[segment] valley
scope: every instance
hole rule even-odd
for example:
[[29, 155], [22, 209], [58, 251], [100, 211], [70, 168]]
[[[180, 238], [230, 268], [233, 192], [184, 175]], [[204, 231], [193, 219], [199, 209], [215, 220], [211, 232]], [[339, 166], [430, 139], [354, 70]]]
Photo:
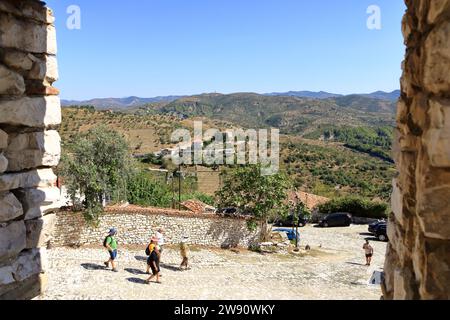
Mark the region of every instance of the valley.
[[[292, 96], [263, 95], [240, 93], [231, 95], [211, 94], [179, 98], [173, 101], [161, 101], [118, 110], [97, 108], [91, 106], [63, 107], [63, 122], [60, 132], [65, 147], [77, 132], [82, 132], [101, 124], [114, 129], [125, 136], [130, 146], [130, 153], [141, 157], [173, 146], [170, 140], [172, 132], [180, 128], [192, 130], [194, 121], [202, 121], [204, 130], [211, 128], [222, 130], [233, 128], [265, 128], [274, 127], [280, 129], [280, 168], [290, 176], [295, 187], [303, 191], [331, 198], [356, 194], [367, 198], [388, 201], [391, 190], [391, 182], [396, 172], [390, 154], [395, 113], [395, 103], [390, 100], [385, 100], [359, 95], [325, 97], [321, 99], [303, 98]], [[195, 189], [211, 195], [221, 186], [218, 172], [214, 171], [214, 181], [205, 177], [211, 175], [203, 172], [198, 173]], [[149, 166], [156, 169], [165, 168], [165, 162], [155, 159], [145, 163], [143, 167]], [[208, 172], [211, 168], [204, 168], [200, 170]]]

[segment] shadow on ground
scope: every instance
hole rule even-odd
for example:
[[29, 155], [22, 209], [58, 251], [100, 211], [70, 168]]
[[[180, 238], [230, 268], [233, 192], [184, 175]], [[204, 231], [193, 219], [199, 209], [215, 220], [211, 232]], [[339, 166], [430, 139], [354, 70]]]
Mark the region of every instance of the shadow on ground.
[[361, 266], [365, 266], [367, 265], [359, 263], [351, 262], [346, 262], [346, 264], [354, 265]]
[[142, 256], [135, 256], [135, 259], [138, 261], [146, 262], [147, 260], [147, 258]]
[[180, 271], [180, 268], [178, 266], [174, 266], [166, 264], [160, 264], [160, 266], [161, 268], [173, 271]]
[[127, 278], [127, 281], [138, 284], [147, 284], [144, 279], [142, 279], [133, 277], [131, 278]]
[[128, 272], [134, 275], [144, 275], [147, 274], [143, 271], [138, 269], [132, 268], [126, 268], [124, 269], [127, 273]]
[[87, 270], [104, 270], [106, 269], [104, 265], [100, 265], [91, 263], [84, 263], [80, 265], [82, 266], [82, 267]]

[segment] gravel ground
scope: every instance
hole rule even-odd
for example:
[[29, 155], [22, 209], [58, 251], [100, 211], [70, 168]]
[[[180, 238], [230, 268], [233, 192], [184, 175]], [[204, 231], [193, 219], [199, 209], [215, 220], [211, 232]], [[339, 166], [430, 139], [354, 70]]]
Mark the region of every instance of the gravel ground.
[[180, 272], [177, 267], [181, 261], [177, 248], [166, 248], [163, 254], [161, 266], [162, 284], [143, 284], [146, 278], [144, 253], [142, 248], [119, 248], [118, 266], [120, 272], [116, 273], [104, 269], [103, 263], [109, 254], [102, 248], [56, 248], [49, 250], [49, 287], [47, 293], [37, 299], [47, 300], [64, 299], [72, 300], [99, 299], [178, 299], [201, 300], [216, 299], [220, 300], [271, 299], [275, 300], [326, 299], [372, 299], [379, 300], [381, 296], [381, 289], [379, 285], [369, 285], [368, 281], [375, 270], [381, 271], [384, 261], [386, 243], [371, 241], [375, 251], [372, 267], [364, 266], [365, 260], [362, 246], [366, 237], [367, 226], [352, 226], [348, 228], [321, 229], [308, 226], [301, 229], [301, 246], [310, 245], [313, 250], [296, 254], [262, 254], [246, 251], [237, 252], [226, 250], [192, 248], [190, 254], [191, 270]]

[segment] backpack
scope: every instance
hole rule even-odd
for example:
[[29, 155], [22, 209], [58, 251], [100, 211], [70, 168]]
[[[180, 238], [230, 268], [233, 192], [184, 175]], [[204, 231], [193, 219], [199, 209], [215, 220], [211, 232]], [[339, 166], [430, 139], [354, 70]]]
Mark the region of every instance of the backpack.
[[145, 254], [148, 256], [150, 256], [151, 252], [150, 251], [150, 244], [146, 247], [145, 252]]
[[110, 238], [109, 234], [108, 236], [106, 236], [103, 242], [103, 246], [106, 247], [107, 247], [107, 242], [108, 238]]

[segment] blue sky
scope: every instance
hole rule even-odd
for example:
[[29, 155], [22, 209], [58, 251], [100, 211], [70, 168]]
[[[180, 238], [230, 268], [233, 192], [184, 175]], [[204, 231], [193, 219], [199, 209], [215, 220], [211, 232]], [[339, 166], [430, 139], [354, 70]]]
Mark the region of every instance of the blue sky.
[[[378, 90], [392, 91], [399, 88], [400, 67], [404, 52], [400, 23], [405, 8], [403, 0], [176, 0], [46, 0], [47, 4], [54, 10], [56, 17], [60, 79], [55, 85], [61, 90], [61, 97], [65, 99], [84, 99], [108, 97], [179, 95], [213, 92], [229, 93], [234, 92], [280, 92], [292, 90], [326, 91], [344, 94], [370, 92]], [[370, 5], [378, 5], [381, 10], [382, 30], [369, 30], [365, 24], [369, 16], [366, 11]], [[71, 5], [78, 5], [81, 10], [81, 30], [70, 30], [65, 26], [69, 15], [66, 9]]]

